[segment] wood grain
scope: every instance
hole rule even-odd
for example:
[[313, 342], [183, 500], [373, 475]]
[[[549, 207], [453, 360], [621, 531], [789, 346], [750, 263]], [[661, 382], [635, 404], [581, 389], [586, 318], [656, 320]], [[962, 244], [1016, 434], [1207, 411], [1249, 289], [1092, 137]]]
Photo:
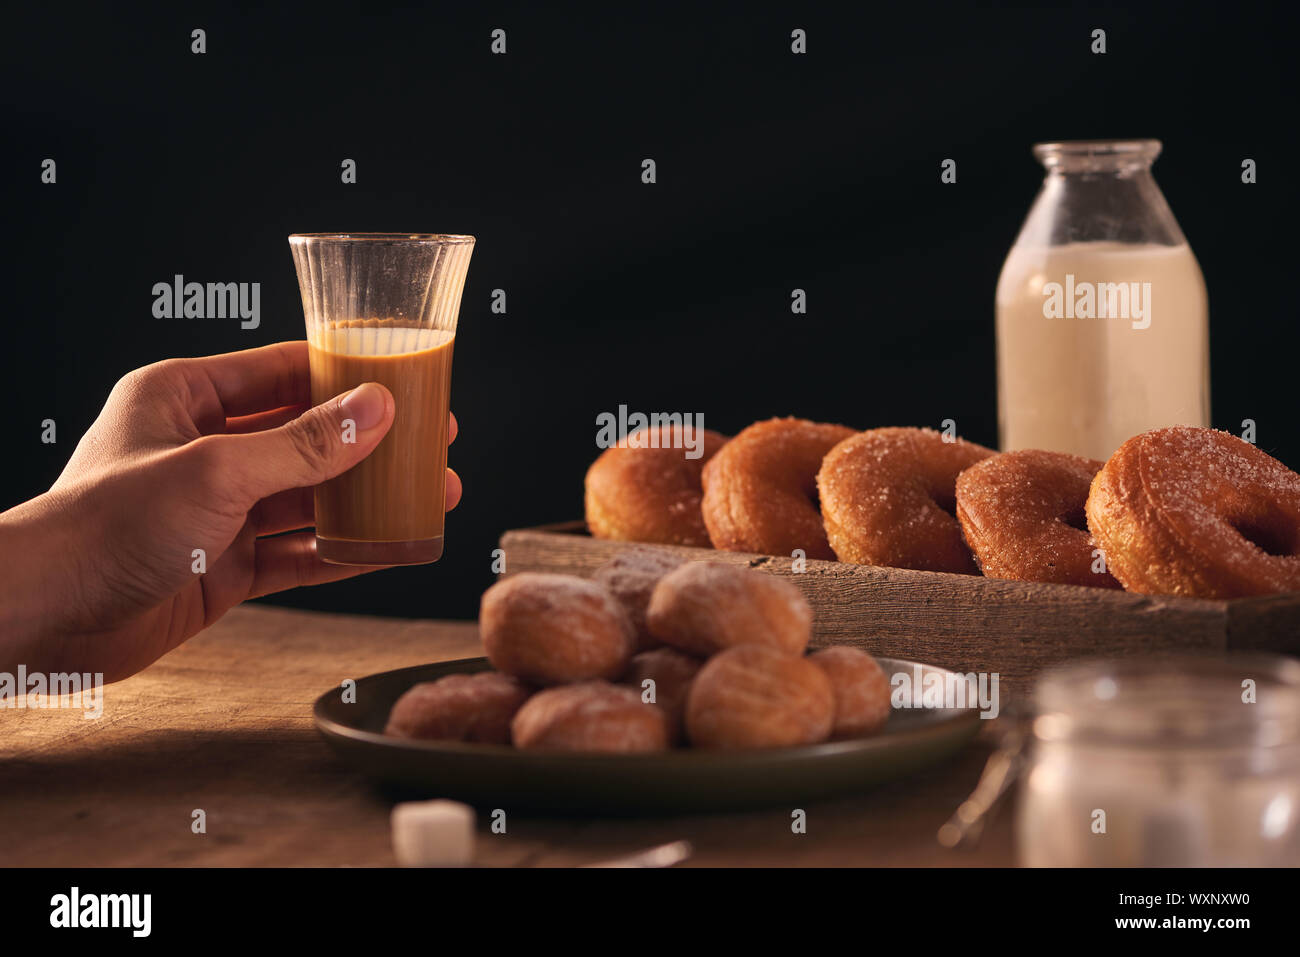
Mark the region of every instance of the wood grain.
[[[0, 840], [7, 866], [393, 866], [388, 820], [393, 801], [338, 761], [313, 727], [310, 706], [317, 695], [351, 676], [482, 653], [474, 623], [399, 620], [302, 612], [250, 604], [233, 610], [217, 624], [135, 677], [106, 688], [103, 717], [90, 721], [74, 710], [0, 710]], [[689, 864], [721, 866], [1004, 865], [1012, 863], [1009, 816], [1002, 813], [975, 852], [943, 851], [933, 834], [972, 788], [988, 752], [988, 744], [976, 743], [948, 765], [849, 800], [807, 804], [808, 833], [792, 834], [789, 809], [693, 817], [627, 819], [555, 818], [507, 813], [507, 834], [493, 835], [481, 814], [476, 863], [488, 866], [569, 866], [596, 862], [685, 837], [697, 848]], [[206, 811], [207, 834], [192, 833], [192, 810]]]
[[[809, 560], [803, 573], [795, 573], [790, 558], [677, 546], [652, 545], [683, 558], [744, 564], [787, 577], [803, 592], [815, 609], [813, 645], [852, 644], [878, 654], [924, 661], [962, 672], [998, 672], [1005, 708], [1024, 696], [1033, 675], [1048, 666], [1079, 657], [1122, 657], [1167, 652], [1255, 650], [1300, 654], [1300, 594], [1222, 601], [1141, 595], [1114, 590], [1009, 581], [990, 578]], [[507, 574], [533, 570], [586, 575], [630, 545], [590, 537], [581, 521], [530, 529], [507, 531], [502, 538]]]

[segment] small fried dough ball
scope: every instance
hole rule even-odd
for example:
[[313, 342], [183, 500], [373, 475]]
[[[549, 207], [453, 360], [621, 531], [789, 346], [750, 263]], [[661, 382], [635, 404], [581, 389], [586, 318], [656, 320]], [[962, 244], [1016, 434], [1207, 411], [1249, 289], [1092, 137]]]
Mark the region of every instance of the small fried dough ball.
[[710, 562], [688, 563], [664, 576], [653, 591], [647, 611], [648, 628], [657, 640], [701, 658], [740, 644], [764, 644], [791, 654], [802, 654], [811, 636], [812, 609], [795, 586], [785, 579], [739, 565]]
[[648, 690], [644, 683], [648, 680], [653, 681], [654, 703], [663, 709], [669, 720], [671, 738], [675, 743], [681, 739], [684, 728], [685, 702], [692, 682], [704, 662], [667, 646], [635, 654], [623, 682], [645, 698]]
[[874, 658], [861, 650], [850, 646], [833, 646], [815, 652], [807, 659], [823, 670], [831, 682], [835, 699], [835, 715], [831, 738], [853, 738], [868, 735], [882, 727], [889, 718], [891, 707], [889, 678]]
[[385, 734], [416, 739], [445, 740], [500, 744], [510, 744], [510, 723], [516, 712], [533, 691], [517, 679], [498, 672], [482, 672], [473, 674], [450, 674], [435, 681], [419, 683], [408, 690], [394, 703], [385, 728]]
[[488, 589], [482, 597], [479, 622], [481, 635], [488, 658], [496, 669], [535, 684], [548, 685], [595, 679], [616, 679], [625, 671], [635, 643], [635, 635], [626, 611], [610, 591], [598, 583], [574, 576], [546, 573], [525, 572], [503, 579]]
[[518, 748], [605, 752], [641, 752], [662, 750], [669, 746], [668, 720], [663, 710], [655, 705], [643, 703], [639, 694], [630, 689], [600, 681], [592, 681], [546, 689], [531, 697], [516, 714], [512, 724], [512, 740]]
[[627, 610], [637, 635], [637, 649], [642, 651], [662, 644], [650, 634], [646, 621], [646, 612], [654, 587], [663, 576], [684, 563], [684, 559], [652, 549], [632, 548], [622, 552], [595, 570], [591, 579], [608, 588]]
[[686, 729], [691, 743], [702, 748], [749, 749], [786, 747], [812, 744], [825, 740], [832, 730], [835, 709], [834, 692], [825, 672], [802, 656], [787, 654], [767, 646], [750, 644], [735, 647], [713, 656], [698, 673], [689, 693], [686, 710]]

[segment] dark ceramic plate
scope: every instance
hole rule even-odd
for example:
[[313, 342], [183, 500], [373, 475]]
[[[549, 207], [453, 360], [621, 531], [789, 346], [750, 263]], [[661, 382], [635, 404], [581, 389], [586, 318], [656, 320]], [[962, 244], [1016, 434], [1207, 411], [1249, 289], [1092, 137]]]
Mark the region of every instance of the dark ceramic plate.
[[[421, 795], [459, 799], [486, 808], [518, 808], [601, 814], [661, 813], [726, 810], [781, 805], [796, 807], [809, 800], [857, 792], [939, 762], [958, 750], [976, 734], [980, 722], [977, 710], [956, 708], [894, 709], [886, 728], [873, 737], [792, 748], [738, 752], [681, 750], [631, 755], [519, 750], [505, 746], [401, 739], [381, 733], [395, 699], [415, 684], [448, 675], [489, 670], [487, 659], [475, 658], [418, 666], [373, 675], [357, 680], [356, 703], [345, 703], [338, 687], [321, 695], [314, 704], [315, 721], [322, 734], [346, 762], [372, 778]], [[944, 669], [898, 659], [878, 657], [887, 674], [948, 676]]]

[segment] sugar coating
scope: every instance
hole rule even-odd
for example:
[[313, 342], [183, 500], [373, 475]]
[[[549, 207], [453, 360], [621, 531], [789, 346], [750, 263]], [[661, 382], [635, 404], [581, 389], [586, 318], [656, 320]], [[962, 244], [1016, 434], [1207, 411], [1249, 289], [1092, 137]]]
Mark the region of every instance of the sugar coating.
[[857, 648], [846, 646], [833, 646], [812, 653], [807, 659], [823, 671], [829, 679], [834, 693], [835, 713], [831, 737], [840, 739], [866, 736], [878, 730], [886, 724], [891, 712], [891, 690], [889, 678], [873, 657]]
[[632, 548], [624, 551], [596, 569], [592, 576], [593, 580], [605, 586], [624, 606], [637, 633], [637, 649], [645, 650], [661, 643], [650, 634], [646, 621], [646, 611], [654, 587], [663, 576], [684, 563], [684, 559], [651, 548]]
[[473, 859], [475, 835], [475, 812], [471, 806], [448, 800], [399, 803], [394, 807], [390, 817], [393, 848], [399, 865], [406, 867], [444, 867], [469, 865]]
[[663, 643], [700, 658], [739, 644], [766, 644], [792, 654], [802, 653], [811, 637], [812, 609], [796, 587], [789, 580], [743, 566], [713, 562], [686, 563], [663, 577], [654, 589], [647, 611], [647, 623], [652, 634]]
[[1086, 507], [1089, 527], [1106, 554], [1111, 570], [1128, 590], [1154, 594], [1175, 594], [1219, 599], [1300, 590], [1300, 476], [1250, 443], [1226, 432], [1177, 425], [1144, 433], [1124, 442], [1094, 479]]
[[[701, 512], [702, 488], [701, 473], [706, 463], [727, 443], [727, 437], [709, 430], [683, 430], [681, 426], [673, 425], [640, 431], [633, 436], [654, 434], [657, 447], [610, 447], [592, 463], [584, 479], [586, 522], [595, 537], [615, 540], [708, 547], [710, 543]], [[702, 451], [700, 458], [687, 458], [688, 444]]]
[[392, 707], [385, 729], [386, 734], [417, 739], [469, 741], [483, 743], [508, 744], [510, 740], [510, 723], [515, 713], [532, 692], [531, 688], [514, 677], [497, 672], [447, 675], [435, 681], [419, 683], [402, 695]]
[[1068, 454], [1036, 450], [1018, 450], [985, 458], [961, 472], [956, 481], [956, 512], [965, 538], [985, 576], [995, 578], [1113, 588], [1122, 587], [1109, 572], [1093, 570], [1100, 567], [1093, 554], [1096, 545], [1086, 528], [1075, 527], [1084, 523], [1084, 508], [1091, 482], [1104, 463]]
[[823, 457], [835, 444], [857, 433], [848, 427], [793, 418], [781, 418], [754, 423], [737, 434], [704, 468], [702, 514], [711, 542], [718, 549], [788, 556], [800, 548], [807, 558], [833, 560], [835, 556], [828, 543], [818, 507], [815, 477]]
[[479, 622], [486, 653], [494, 668], [534, 684], [545, 685], [599, 678], [616, 678], [623, 673], [635, 645], [635, 633], [625, 608], [608, 589], [596, 582], [575, 576], [525, 571], [497, 582], [482, 597]]
[[974, 574], [978, 571], [954, 514], [956, 478], [964, 470], [995, 451], [960, 439], [946, 441], [942, 433], [925, 428], [882, 428], [867, 431], [841, 442], [827, 454], [817, 475], [824, 524], [830, 543], [841, 562]]
[[662, 750], [669, 746], [669, 721], [661, 708], [642, 701], [640, 694], [631, 689], [601, 681], [592, 681], [549, 688], [532, 697], [517, 713], [512, 724], [512, 737], [515, 747], [571, 751], [638, 752]]
[[687, 733], [692, 744], [703, 748], [740, 749], [787, 747], [811, 744], [825, 740], [832, 730], [835, 711], [834, 690], [825, 672], [806, 658], [763, 645], [750, 644], [733, 647], [712, 657], [697, 675], [688, 695], [686, 711]]
[[685, 703], [691, 684], [703, 664], [701, 660], [669, 647], [660, 647], [633, 655], [628, 671], [621, 682], [641, 695], [644, 702], [646, 694], [645, 681], [653, 681], [654, 703], [664, 711], [669, 720], [670, 735], [674, 743], [680, 739], [684, 730]]

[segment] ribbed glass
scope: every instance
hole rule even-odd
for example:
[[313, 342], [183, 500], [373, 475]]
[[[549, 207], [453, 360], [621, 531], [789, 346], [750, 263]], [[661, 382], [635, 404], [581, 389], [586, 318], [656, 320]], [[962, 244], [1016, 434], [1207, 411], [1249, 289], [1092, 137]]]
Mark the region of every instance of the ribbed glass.
[[404, 326], [455, 332], [463, 288], [476, 239], [468, 235], [353, 233], [349, 234], [292, 234], [289, 239], [297, 270], [309, 341], [334, 324], [362, 319], [385, 319]]
[[442, 555], [451, 363], [460, 302], [475, 238], [457, 235], [356, 233], [352, 234], [296, 234], [289, 237], [300, 284], [309, 346], [313, 404], [318, 404], [366, 382], [380, 382], [393, 394], [396, 408], [393, 426], [377, 447], [362, 463], [316, 488], [317, 549], [323, 559], [340, 564], [410, 564], [434, 561]]

